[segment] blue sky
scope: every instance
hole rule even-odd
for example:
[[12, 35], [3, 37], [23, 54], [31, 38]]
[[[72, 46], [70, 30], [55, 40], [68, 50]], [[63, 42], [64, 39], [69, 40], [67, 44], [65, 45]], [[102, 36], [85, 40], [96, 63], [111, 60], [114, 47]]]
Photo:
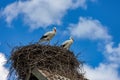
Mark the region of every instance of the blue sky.
[[[59, 41], [59, 45], [64, 41], [70, 37], [68, 36], [73, 36], [74, 40], [75, 40], [73, 44], [70, 49], [71, 50], [75, 52], [75, 54], [81, 52], [80, 60], [81, 60], [85, 61], [84, 68], [86, 72], [85, 76], [91, 80], [120, 80], [120, 61], [120, 31], [119, 33], [120, 27], [120, 21], [119, 23], [120, 15], [119, 17], [120, 11], [120, 4], [119, 6], [120, 1], [116, 0], [63, 0], [19, 0], [21, 1], [16, 0], [12, 0], [4, 1], [6, 0], [1, 0], [0, 3], [0, 55], [3, 56], [0, 60], [0, 64], [8, 58], [9, 58], [11, 49], [16, 46], [25, 45], [29, 44], [31, 42], [37, 42], [42, 35], [46, 32], [52, 30], [52, 29], [55, 25], [57, 29], [57, 33], [56, 35], [51, 41], [51, 45], [52, 45], [57, 41]], [[4, 68], [6, 71], [4, 74], [0, 74], [1, 78], [0, 79], [2, 80], [6, 80], [6, 76], [9, 71], [3, 65], [5, 64], [1, 64], [0, 66], [0, 70], [1, 72]]]

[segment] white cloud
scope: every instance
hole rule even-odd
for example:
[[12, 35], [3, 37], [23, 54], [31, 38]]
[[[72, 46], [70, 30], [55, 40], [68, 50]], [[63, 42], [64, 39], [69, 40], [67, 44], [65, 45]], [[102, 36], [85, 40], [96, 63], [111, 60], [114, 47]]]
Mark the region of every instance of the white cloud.
[[104, 47], [105, 47], [104, 56], [106, 56], [106, 61], [104, 62], [102, 62], [98, 65], [100, 66], [97, 66], [94, 68], [89, 65], [84, 65], [84, 68], [86, 72], [85, 76], [87, 76], [85, 77], [91, 80], [120, 80], [119, 71], [118, 70], [120, 67], [120, 42], [117, 47], [114, 46], [114, 42], [108, 42], [110, 43], [106, 43]]
[[0, 52], [0, 80], [7, 80], [7, 76], [9, 71], [3, 66], [6, 64], [6, 59], [4, 54]]
[[87, 8], [87, 3], [86, 5], [87, 0], [73, 0], [72, 3], [73, 1], [72, 8], [74, 8], [81, 7], [85, 9]]
[[85, 74], [88, 79], [93, 80], [120, 80], [120, 78], [118, 73], [118, 71], [119, 73], [118, 68], [120, 68], [120, 42], [117, 47], [114, 46], [114, 42], [112, 42], [112, 37], [108, 32], [106, 28], [107, 27], [103, 25], [99, 20], [95, 20], [91, 18], [88, 18], [80, 17], [79, 22], [76, 24], [70, 24], [69, 28], [68, 28], [72, 36], [79, 38], [81, 38], [93, 40], [102, 40], [101, 42], [99, 41], [98, 43], [104, 42], [106, 43], [102, 44], [102, 50], [103, 48], [102, 52], [105, 57], [105, 61], [104, 62], [100, 62], [99, 65], [94, 68], [89, 65], [85, 65], [84, 68], [86, 72], [86, 74]]
[[87, 0], [26, 0], [28, 1], [23, 1], [15, 2], [9, 5], [4, 8], [3, 13], [2, 13], [5, 18], [7, 23], [10, 24], [11, 24], [12, 21], [16, 18], [17, 18], [17, 16], [22, 14], [23, 16], [24, 23], [28, 25], [31, 29], [35, 29], [41, 27], [45, 27], [52, 24], [60, 24], [61, 22], [61, 18], [64, 16], [68, 9], [74, 9], [79, 7], [86, 8], [87, 8]]
[[108, 60], [112, 62], [120, 65], [120, 42], [117, 47], [114, 46], [114, 42], [109, 42], [111, 43], [106, 44], [105, 48], [105, 52], [106, 54], [105, 55]]
[[97, 67], [93, 68], [87, 65], [84, 66], [84, 68], [86, 72], [85, 76], [89, 79], [92, 80], [120, 80], [120, 78], [118, 74], [117, 68], [119, 67], [113, 64], [101, 64]]
[[70, 30], [71, 35], [75, 36], [79, 38], [83, 38], [95, 40], [97, 39], [104, 40], [108, 40], [112, 37], [108, 34], [106, 27], [100, 23], [100, 21], [92, 19], [93, 18], [88, 18], [80, 17], [79, 22], [76, 24], [70, 24], [69, 30]]

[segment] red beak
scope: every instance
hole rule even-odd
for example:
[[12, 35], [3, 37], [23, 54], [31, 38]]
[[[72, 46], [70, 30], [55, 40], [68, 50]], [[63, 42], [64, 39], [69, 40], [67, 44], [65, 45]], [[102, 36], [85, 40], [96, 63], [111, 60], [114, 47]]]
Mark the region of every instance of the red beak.
[[56, 32], [56, 29], [53, 30]]

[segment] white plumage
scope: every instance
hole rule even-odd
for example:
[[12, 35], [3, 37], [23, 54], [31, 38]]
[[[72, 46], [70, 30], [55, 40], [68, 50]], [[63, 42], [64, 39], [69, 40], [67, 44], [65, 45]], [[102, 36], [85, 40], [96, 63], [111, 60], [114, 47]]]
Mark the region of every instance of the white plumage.
[[47, 41], [49, 45], [51, 39], [55, 36], [56, 32], [56, 27], [54, 27], [52, 31], [47, 32], [40, 38], [39, 42]]
[[71, 36], [70, 39], [65, 41], [65, 42], [62, 43], [61, 47], [66, 48], [64, 49], [69, 49], [71, 45], [73, 42], [73, 38]]

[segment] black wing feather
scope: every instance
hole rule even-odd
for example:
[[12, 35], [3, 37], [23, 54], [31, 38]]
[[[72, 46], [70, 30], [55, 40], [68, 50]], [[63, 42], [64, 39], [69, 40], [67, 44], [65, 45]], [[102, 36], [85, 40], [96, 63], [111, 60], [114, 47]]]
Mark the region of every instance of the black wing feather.
[[64, 46], [68, 43], [64, 43], [66, 44], [61, 45], [61, 47], [66, 47]]
[[65, 47], [65, 43], [64, 45], [61, 45], [61, 47]]
[[41, 37], [40, 40], [46, 38], [48, 36], [46, 35], [45, 35]]

